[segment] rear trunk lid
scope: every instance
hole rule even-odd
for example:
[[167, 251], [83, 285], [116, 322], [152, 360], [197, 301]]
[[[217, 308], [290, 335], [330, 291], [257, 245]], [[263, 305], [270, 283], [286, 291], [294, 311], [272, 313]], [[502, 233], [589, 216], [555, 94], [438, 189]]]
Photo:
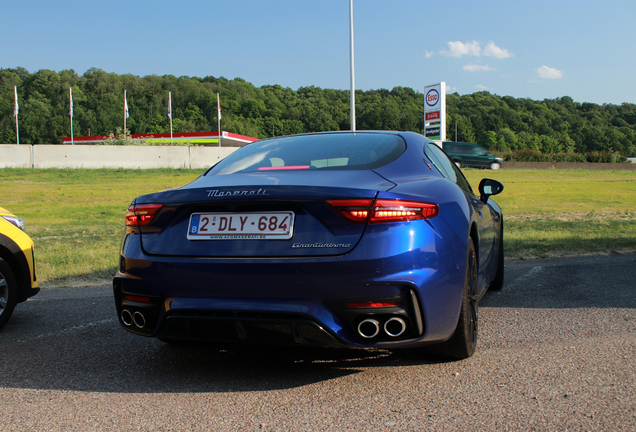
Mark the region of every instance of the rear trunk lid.
[[143, 249], [147, 254], [166, 256], [237, 258], [329, 256], [347, 253], [355, 247], [364, 232], [366, 225], [345, 220], [330, 208], [324, 200], [343, 199], [373, 199], [379, 191], [387, 191], [396, 186], [372, 171], [296, 171], [204, 176], [181, 188], [143, 196], [137, 199], [136, 204], [156, 203], [164, 205], [149, 226], [140, 228]]

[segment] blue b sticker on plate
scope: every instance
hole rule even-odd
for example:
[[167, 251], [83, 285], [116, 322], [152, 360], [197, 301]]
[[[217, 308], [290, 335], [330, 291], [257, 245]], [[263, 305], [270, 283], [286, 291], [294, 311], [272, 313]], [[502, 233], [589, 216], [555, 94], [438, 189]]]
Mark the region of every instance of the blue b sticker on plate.
[[200, 215], [196, 214], [192, 215], [190, 225], [190, 233], [193, 234], [197, 234], [198, 232], [199, 225]]

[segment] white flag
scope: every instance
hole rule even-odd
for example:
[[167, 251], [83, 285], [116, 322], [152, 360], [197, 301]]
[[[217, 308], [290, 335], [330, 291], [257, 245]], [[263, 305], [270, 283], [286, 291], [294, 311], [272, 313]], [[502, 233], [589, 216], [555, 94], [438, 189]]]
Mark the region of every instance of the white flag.
[[125, 113], [125, 117], [126, 119], [129, 118], [129, 111], [127, 101], [126, 94], [126, 90], [125, 92], [124, 107]]
[[69, 90], [70, 96], [70, 107], [69, 112], [71, 119], [73, 116], [73, 102], [72, 93], [72, 89], [70, 86]]
[[169, 92], [169, 99], [168, 112], [168, 116], [171, 120], [172, 119], [171, 108], [171, 92]]
[[18, 114], [19, 108], [18, 103], [17, 86], [14, 86], [15, 97], [14, 100], [14, 116], [17, 116]]
[[218, 114], [218, 118], [220, 121], [221, 117], [221, 110], [219, 94], [217, 91], [217, 100]]

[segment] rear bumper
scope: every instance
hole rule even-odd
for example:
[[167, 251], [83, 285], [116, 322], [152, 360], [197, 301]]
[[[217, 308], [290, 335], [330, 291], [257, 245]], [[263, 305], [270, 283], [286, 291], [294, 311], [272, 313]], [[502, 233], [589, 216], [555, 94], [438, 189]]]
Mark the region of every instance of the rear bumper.
[[[114, 279], [114, 289], [119, 321], [125, 329], [137, 334], [171, 340], [202, 340], [252, 343], [366, 347], [408, 347], [443, 341], [452, 335], [458, 320], [465, 273], [465, 248], [458, 242], [428, 242], [425, 247], [382, 257], [370, 257], [370, 249], [359, 245], [349, 254], [337, 256], [300, 258], [190, 258], [148, 255], [143, 252], [138, 237], [132, 235], [126, 240], [120, 260], [120, 270]], [[377, 308], [348, 308], [347, 302], [379, 301], [383, 299], [397, 299], [400, 306]], [[359, 326], [366, 318], [379, 328], [377, 336], [367, 337], [360, 335]], [[385, 331], [385, 324], [393, 318], [393, 323], [399, 322], [398, 331]], [[144, 325], [140, 327], [132, 318], [136, 311], [142, 314]], [[141, 297], [148, 298], [143, 302], [136, 301]]]

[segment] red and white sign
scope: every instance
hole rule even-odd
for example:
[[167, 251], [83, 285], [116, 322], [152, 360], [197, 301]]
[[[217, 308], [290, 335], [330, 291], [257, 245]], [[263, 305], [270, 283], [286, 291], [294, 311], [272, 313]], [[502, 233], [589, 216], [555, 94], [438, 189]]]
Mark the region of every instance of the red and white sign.
[[425, 115], [425, 120], [427, 121], [436, 120], [441, 118], [440, 113], [440, 111], [434, 111], [432, 112], [427, 112]]
[[427, 86], [424, 89], [424, 121], [427, 137], [435, 141], [445, 141], [446, 137], [446, 82], [440, 82], [440, 83]]

